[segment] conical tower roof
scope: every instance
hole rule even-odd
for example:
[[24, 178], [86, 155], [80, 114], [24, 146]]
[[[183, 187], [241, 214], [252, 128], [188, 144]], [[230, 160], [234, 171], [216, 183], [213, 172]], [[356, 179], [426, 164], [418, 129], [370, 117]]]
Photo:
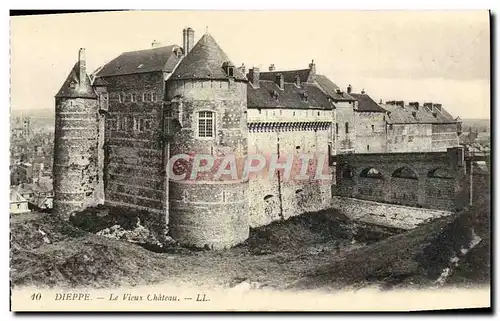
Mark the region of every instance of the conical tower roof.
[[234, 73], [234, 79], [239, 80], [246, 80], [245, 76], [229, 59], [210, 34], [205, 33], [188, 54], [180, 63], [173, 73], [170, 79], [227, 79], [229, 78], [223, 67], [228, 65], [233, 67]]
[[72, 69], [67, 78], [58, 92], [55, 97], [58, 98], [97, 98], [97, 96], [93, 89], [91, 85], [90, 79], [86, 73], [82, 82], [79, 78], [79, 62], [77, 62]]

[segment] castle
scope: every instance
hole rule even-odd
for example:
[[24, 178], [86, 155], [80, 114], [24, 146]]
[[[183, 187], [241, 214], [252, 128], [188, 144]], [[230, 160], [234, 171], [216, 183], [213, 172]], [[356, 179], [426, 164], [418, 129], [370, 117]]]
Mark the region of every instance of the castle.
[[335, 182], [334, 166], [327, 166], [329, 180], [284, 180], [279, 171], [272, 179], [260, 177], [231, 179], [213, 179], [193, 182], [173, 179], [168, 161], [177, 155], [210, 155], [219, 161], [230, 155], [238, 164], [249, 155], [288, 155], [309, 154], [333, 156], [337, 154], [442, 151], [458, 145], [459, 120], [452, 117], [439, 104], [427, 103], [422, 106], [413, 102], [406, 106], [400, 100], [378, 104], [364, 92], [354, 94], [351, 85], [344, 91], [326, 77], [318, 73], [313, 60], [306, 69], [276, 71], [273, 64], [266, 73], [255, 67], [247, 71], [244, 65], [236, 67], [210, 34], [206, 33], [195, 43], [194, 29], [186, 28], [183, 32], [183, 45], [160, 46], [155, 42], [150, 49], [123, 53], [89, 76], [86, 71], [85, 50], [80, 48], [79, 58], [56, 96], [56, 120], [54, 154], [54, 211], [64, 216], [100, 204], [146, 213], [146, 223], [160, 238], [167, 233], [182, 244], [218, 249], [233, 246], [248, 238], [250, 227], [257, 227], [306, 212], [330, 208], [332, 199], [332, 186]]

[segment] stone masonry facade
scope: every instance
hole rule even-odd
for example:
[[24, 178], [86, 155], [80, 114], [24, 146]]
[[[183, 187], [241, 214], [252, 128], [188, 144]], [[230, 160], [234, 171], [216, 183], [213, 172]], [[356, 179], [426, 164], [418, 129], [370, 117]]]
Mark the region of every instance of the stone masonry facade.
[[[165, 240], [167, 234], [184, 245], [216, 249], [231, 247], [248, 239], [249, 229], [304, 213], [331, 208], [333, 195], [419, 207], [434, 207], [441, 210], [450, 210], [452, 197], [457, 190], [457, 170], [447, 180], [437, 181], [428, 175], [430, 162], [408, 166], [417, 173], [418, 180], [407, 180], [392, 173], [412, 163], [412, 152], [432, 151], [446, 153], [447, 148], [456, 146], [458, 121], [447, 114], [441, 106], [419, 110], [419, 121], [409, 121], [405, 115], [413, 112], [405, 107], [377, 104], [364, 92], [355, 95], [350, 85], [345, 92], [326, 77], [317, 73], [314, 60], [305, 69], [277, 71], [274, 66], [267, 71], [235, 66], [210, 34], [206, 33], [195, 44], [193, 29], [183, 30], [183, 46], [159, 46], [156, 42], [151, 49], [123, 53], [88, 76], [83, 48], [77, 62], [56, 96], [56, 125], [54, 177], [54, 210], [65, 217], [98, 204], [106, 204], [116, 209], [141, 212], [141, 223], [150, 229], [158, 240]], [[233, 159], [239, 171], [251, 155], [275, 156], [278, 164], [291, 162], [293, 175], [303, 170], [301, 155], [311, 155], [311, 160], [306, 167], [307, 179], [288, 178], [285, 169], [277, 169], [272, 177], [259, 175], [232, 177], [227, 159]], [[199, 154], [215, 159], [213, 168], [196, 172], [207, 163], [196, 164]], [[335, 155], [348, 155], [362, 153], [376, 158], [339, 158], [334, 162]], [[383, 164], [368, 174], [369, 164]], [[449, 159], [441, 155], [437, 161], [444, 165]], [[383, 156], [393, 151], [401, 156]], [[226, 170], [222, 176], [217, 176], [217, 170]], [[390, 179], [373, 178], [379, 174]]]

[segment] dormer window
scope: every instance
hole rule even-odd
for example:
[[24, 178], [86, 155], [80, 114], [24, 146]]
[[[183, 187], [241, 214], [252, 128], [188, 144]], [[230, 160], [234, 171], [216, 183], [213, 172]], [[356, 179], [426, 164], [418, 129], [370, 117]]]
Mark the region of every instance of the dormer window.
[[274, 89], [271, 93], [272, 96], [277, 102], [279, 98], [279, 95], [277, 91], [275, 90]]
[[77, 84], [77, 82], [76, 81], [72, 81], [70, 84], [70, 88], [73, 89], [75, 89]]
[[231, 62], [227, 61], [223, 63], [222, 68], [223, 68], [225, 72], [228, 77], [234, 77], [234, 69], [235, 67]]
[[180, 48], [176, 48], [178, 49], [175, 49], [174, 54], [175, 54], [177, 58], [181, 58], [183, 55], [183, 53], [181, 49]]

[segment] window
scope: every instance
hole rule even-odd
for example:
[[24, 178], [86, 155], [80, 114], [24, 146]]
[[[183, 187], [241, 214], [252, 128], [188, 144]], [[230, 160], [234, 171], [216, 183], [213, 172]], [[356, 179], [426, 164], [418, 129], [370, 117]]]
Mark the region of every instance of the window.
[[168, 110], [165, 115], [165, 128], [164, 130], [166, 134], [171, 134], [173, 131], [173, 122], [172, 124], [173, 118], [172, 111]]
[[202, 111], [198, 113], [198, 137], [213, 137], [214, 135], [214, 113], [212, 112], [206, 111]]
[[337, 136], [339, 132], [338, 129], [339, 129], [338, 126], [339, 128], [338, 123], [335, 124], [335, 131]]
[[389, 130], [393, 130], [393, 125], [391, 124], [389, 124]]
[[379, 179], [383, 179], [383, 176], [381, 172], [376, 169], [372, 167], [368, 168], [366, 168], [360, 172], [360, 177], [369, 178]]
[[320, 116], [320, 112], [317, 112], [317, 116]]
[[370, 146], [368, 144], [367, 146], [367, 151], [371, 150], [370, 149]]
[[134, 130], [139, 132], [143, 132], [145, 129], [145, 120], [142, 118], [134, 118]]
[[347, 121], [345, 124], [345, 133], [348, 134], [349, 132], [349, 124]]
[[126, 131], [128, 126], [128, 117], [123, 117], [119, 123], [119, 130], [122, 131]]
[[376, 131], [374, 129], [374, 125], [371, 125], [372, 132]]
[[20, 204], [17, 204], [17, 209], [20, 209]]
[[233, 77], [234, 75], [234, 68], [232, 67], [228, 67], [227, 69], [227, 73], [229, 77]]
[[108, 93], [101, 93], [100, 96], [100, 101], [101, 107], [99, 107], [103, 110], [108, 110], [109, 108], [109, 97]]
[[151, 95], [151, 101], [156, 102], [157, 100], [157, 96], [156, 92], [152, 92]]
[[392, 177], [408, 179], [418, 180], [418, 176], [416, 172], [412, 169], [407, 167], [402, 167], [397, 169], [393, 172]]
[[136, 93], [132, 93], [131, 95], [130, 93], [130, 100], [131, 102], [135, 102], [137, 101], [137, 97]]
[[125, 98], [123, 93], [119, 93], [118, 95], [118, 99], [120, 103], [121, 103], [125, 102]]

